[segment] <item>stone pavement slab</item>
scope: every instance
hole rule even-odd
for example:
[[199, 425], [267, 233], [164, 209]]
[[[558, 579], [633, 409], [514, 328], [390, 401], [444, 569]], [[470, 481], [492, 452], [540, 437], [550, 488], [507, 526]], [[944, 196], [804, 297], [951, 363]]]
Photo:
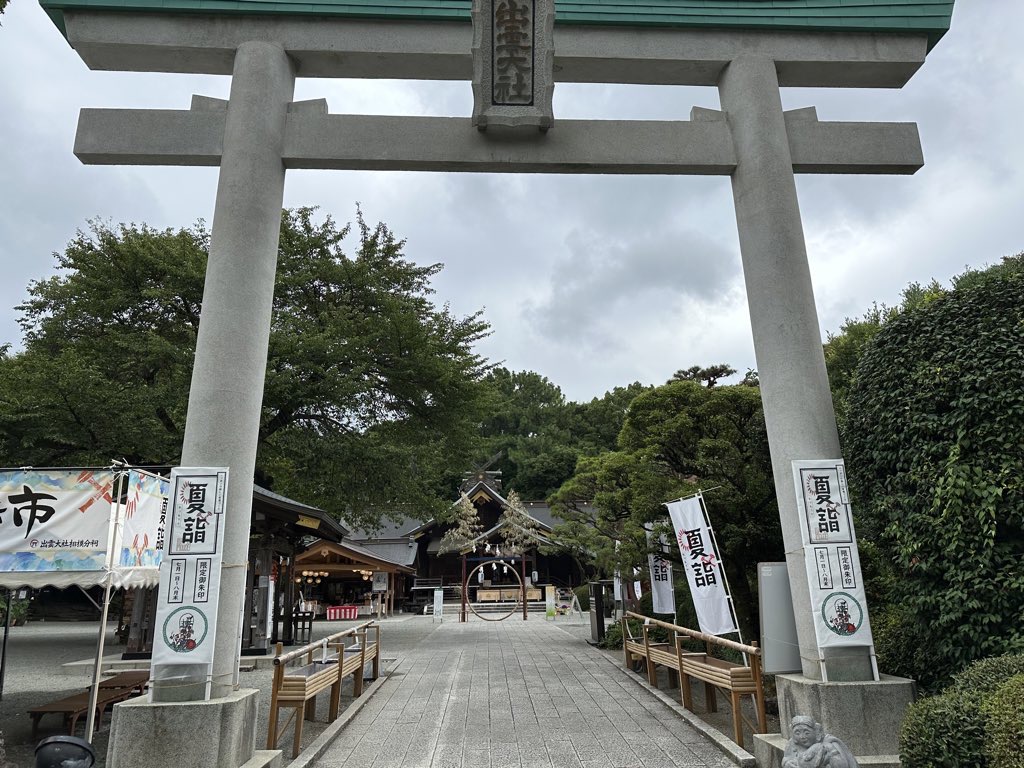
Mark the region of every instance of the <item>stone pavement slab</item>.
[[388, 680], [315, 763], [321, 768], [731, 768], [733, 763], [670, 709], [618, 671], [580, 639], [538, 616], [524, 622], [517, 617], [500, 622], [480, 621], [431, 623], [429, 617], [419, 617], [391, 626], [382, 642], [386, 655], [400, 657]]

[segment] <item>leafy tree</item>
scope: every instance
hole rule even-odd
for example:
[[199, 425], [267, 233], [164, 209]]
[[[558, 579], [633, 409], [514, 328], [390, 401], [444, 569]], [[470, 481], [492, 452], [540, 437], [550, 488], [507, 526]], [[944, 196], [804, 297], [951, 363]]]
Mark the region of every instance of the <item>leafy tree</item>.
[[494, 465], [501, 470], [505, 486], [514, 488], [526, 498], [539, 499], [546, 498], [572, 476], [579, 458], [615, 448], [615, 442], [629, 404], [645, 387], [637, 383], [617, 388], [587, 403], [568, 403], [557, 386], [544, 377], [531, 371], [515, 372], [498, 367], [485, 378], [491, 394], [487, 414], [479, 431], [485, 439], [487, 456], [501, 451], [503, 457]]
[[[312, 208], [283, 214], [256, 481], [309, 503], [344, 512], [351, 523], [373, 525], [381, 502], [399, 513], [406, 504], [429, 513], [447, 506], [444, 497], [474, 451], [486, 364], [471, 348], [489, 329], [478, 314], [459, 318], [431, 303], [430, 281], [441, 265], [418, 266], [403, 258], [403, 244], [382, 224], [370, 228], [359, 214], [355, 234], [326, 217], [316, 222]], [[67, 465], [103, 464], [120, 457], [139, 464], [174, 464], [179, 458], [209, 239], [205, 225], [175, 231], [94, 223], [57, 256], [58, 276], [31, 284], [27, 301], [21, 306], [25, 351], [0, 357], [0, 464]], [[352, 256], [341, 247], [351, 233], [356, 241]]]
[[624, 387], [617, 387], [607, 392], [600, 398], [594, 398], [586, 403], [572, 403], [573, 414], [571, 424], [572, 436], [582, 455], [592, 456], [605, 451], [615, 450], [619, 434], [632, 401], [641, 393], [648, 391], [653, 387], [635, 382]]
[[577, 458], [576, 451], [568, 447], [569, 439], [567, 427], [568, 410], [564, 396], [559, 388], [545, 377], [531, 371], [514, 372], [504, 368], [497, 368], [489, 372], [485, 380], [488, 392], [487, 414], [481, 423], [480, 432], [485, 444], [483, 454], [490, 455], [501, 452], [501, 457], [493, 466], [501, 471], [505, 487], [514, 487], [530, 498], [543, 498], [551, 485], [557, 486], [561, 479], [571, 474]]
[[[756, 628], [755, 573], [757, 561], [779, 557], [782, 547], [771, 468], [759, 390], [751, 386], [702, 387], [693, 380], [671, 382], [640, 395], [632, 401], [619, 438], [619, 451], [580, 461], [576, 475], [552, 498], [567, 523], [558, 530], [564, 540], [574, 540], [579, 548], [591, 548], [605, 573], [645, 565], [648, 548], [643, 527], [646, 522], [666, 523], [665, 501], [705, 488], [705, 498], [723, 556], [741, 626], [752, 637]], [[677, 550], [666, 556], [681, 563]]]
[[933, 279], [927, 286], [913, 283], [903, 290], [900, 305], [893, 307], [875, 303], [862, 317], [856, 319], [846, 318], [837, 334], [829, 333], [823, 349], [837, 421], [841, 437], [845, 435], [849, 416], [848, 398], [855, 380], [857, 366], [866, 347], [886, 323], [905, 312], [942, 296], [947, 291]]
[[1024, 311], [1020, 299], [1024, 285], [1024, 258], [1017, 255], [984, 272], [970, 272], [956, 280], [953, 287], [887, 321], [865, 347], [851, 389], [847, 443], [851, 482], [858, 493], [859, 511], [880, 535], [879, 544], [898, 570], [890, 600], [901, 607], [899, 632], [919, 650], [907, 661], [917, 668], [895, 670], [934, 685], [981, 656], [1024, 650], [1024, 635], [1019, 618], [1024, 612], [1024, 461], [1021, 440], [1024, 428]]

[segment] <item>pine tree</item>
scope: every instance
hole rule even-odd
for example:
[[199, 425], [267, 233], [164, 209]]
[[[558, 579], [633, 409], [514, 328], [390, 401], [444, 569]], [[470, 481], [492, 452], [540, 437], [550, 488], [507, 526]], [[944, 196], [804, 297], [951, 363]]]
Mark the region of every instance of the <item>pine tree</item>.
[[475, 506], [471, 500], [463, 493], [457, 506], [454, 520], [455, 526], [448, 530], [442, 538], [439, 549], [441, 554], [460, 550], [476, 538], [483, 529]]
[[524, 554], [539, 543], [539, 537], [544, 535], [538, 522], [528, 514], [519, 496], [515, 491], [511, 491], [508, 496], [506, 505], [498, 524], [503, 524], [501, 535], [504, 549], [511, 555], [519, 555]]

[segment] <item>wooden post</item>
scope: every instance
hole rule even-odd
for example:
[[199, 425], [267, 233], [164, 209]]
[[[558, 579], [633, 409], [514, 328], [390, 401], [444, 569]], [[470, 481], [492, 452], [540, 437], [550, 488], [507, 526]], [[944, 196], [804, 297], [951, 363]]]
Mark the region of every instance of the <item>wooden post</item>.
[[[757, 714], [759, 733], [767, 733], [767, 722], [761, 666], [760, 653], [749, 654], [750, 663], [756, 691], [755, 696], [755, 706]], [[758, 648], [758, 642], [751, 642], [752, 647]]]
[[683, 706], [689, 711], [693, 711], [692, 694], [689, 675], [683, 671], [682, 657], [683, 657], [681, 645], [682, 641], [682, 636], [677, 633], [675, 637], [677, 664], [679, 668], [680, 689], [680, 693]]
[[373, 680], [379, 679], [380, 673], [381, 645], [381, 630], [380, 625], [376, 625], [374, 628], [376, 632], [375, 653], [373, 663]]
[[631, 670], [632, 660], [632, 655], [628, 648], [628, 643], [630, 638], [627, 621], [628, 621], [624, 615], [621, 619], [622, 625], [623, 648], [624, 654], [624, 662], [627, 670]]
[[[283, 679], [284, 665], [275, 664], [272, 687], [272, 693], [270, 707], [267, 742], [267, 749], [272, 750], [276, 748], [278, 735], [277, 733], [278, 713], [278, 696]], [[280, 657], [283, 652], [283, 647], [282, 643], [278, 642], [275, 647], [275, 656]]]
[[[716, 691], [714, 686], [708, 682], [704, 683], [706, 706], [706, 712], [713, 713], [718, 711]], [[713, 657], [712, 648], [711, 642], [705, 642], [705, 647], [706, 657]]]
[[653, 687], [657, 688], [656, 667], [651, 658], [650, 652], [649, 631], [649, 627], [645, 624], [643, 627], [643, 631], [645, 651], [647, 669], [649, 682]]
[[360, 663], [359, 668], [354, 676], [353, 685], [353, 693], [354, 697], [358, 697], [362, 695], [363, 689], [363, 678], [365, 666], [365, 658], [367, 637], [367, 633], [365, 629], [359, 634], [360, 652]]

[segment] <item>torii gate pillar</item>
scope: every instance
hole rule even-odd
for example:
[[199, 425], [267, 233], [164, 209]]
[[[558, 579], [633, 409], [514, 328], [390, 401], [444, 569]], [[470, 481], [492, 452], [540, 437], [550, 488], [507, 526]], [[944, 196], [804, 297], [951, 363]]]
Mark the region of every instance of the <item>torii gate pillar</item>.
[[[790, 581], [795, 600], [807, 603], [808, 587], [793, 480], [791, 462], [799, 459], [842, 456], [825, 363], [786, 127], [774, 60], [744, 55], [728, 64], [718, 85], [723, 109], [727, 113], [738, 162], [731, 178], [754, 345]], [[870, 680], [873, 676], [868, 647], [840, 648], [844, 655], [826, 658], [830, 680]], [[804, 676], [821, 678], [811, 610], [795, 611]]]

